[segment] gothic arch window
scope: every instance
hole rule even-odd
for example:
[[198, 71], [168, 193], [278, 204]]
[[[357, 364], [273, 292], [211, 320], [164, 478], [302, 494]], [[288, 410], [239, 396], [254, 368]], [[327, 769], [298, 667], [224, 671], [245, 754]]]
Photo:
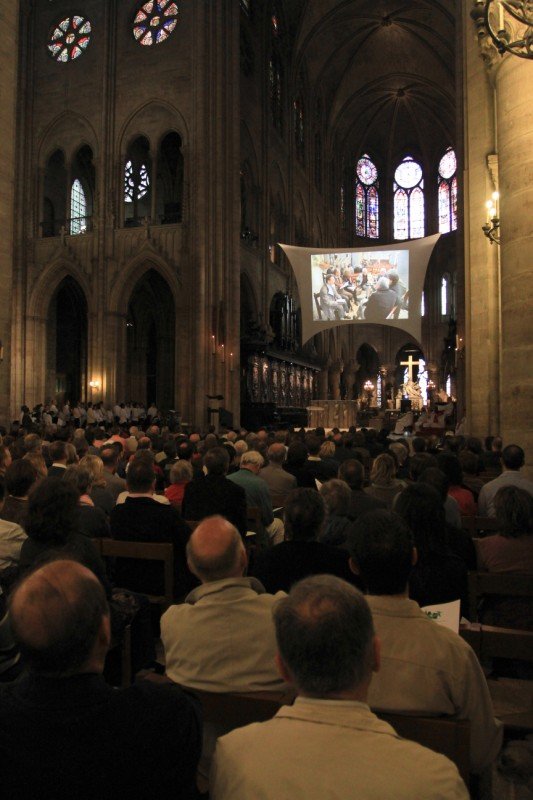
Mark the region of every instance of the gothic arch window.
[[59, 235], [61, 227], [65, 224], [67, 215], [67, 203], [68, 195], [66, 162], [64, 152], [57, 149], [47, 160], [44, 174], [43, 193], [43, 213], [41, 226], [43, 237], [51, 237]]
[[[182, 221], [183, 205], [184, 161], [182, 151], [182, 141], [180, 136], [176, 131], [171, 131], [164, 136], [159, 147], [157, 163], [156, 206], [157, 221], [163, 224], [175, 224]], [[149, 189], [149, 184], [145, 189]]]
[[412, 157], [406, 156], [395, 170], [393, 187], [394, 193], [394, 239], [403, 240], [423, 237], [425, 233], [424, 184], [422, 167]]
[[87, 48], [90, 42], [92, 28], [89, 20], [83, 16], [73, 15], [74, 16], [64, 18], [57, 23], [50, 32], [49, 39], [47, 46], [50, 56], [56, 61], [65, 63], [77, 59]]
[[144, 46], [150, 46], [164, 42], [171, 34], [174, 30], [177, 24], [178, 14], [178, 8], [176, 3], [169, 0], [151, 0], [142, 5], [138, 10], [134, 19], [133, 26], [133, 33], [134, 37], [138, 43]]
[[457, 193], [458, 189], [457, 178], [457, 163], [455, 151], [450, 146], [439, 161], [438, 174], [438, 197], [439, 233], [447, 233], [457, 229]]
[[151, 217], [151, 173], [150, 148], [148, 140], [144, 137], [139, 137], [129, 146], [124, 167], [123, 190], [125, 226], [129, 227], [139, 225], [143, 218]]
[[87, 229], [86, 217], [87, 205], [84, 191], [80, 180], [76, 178], [72, 184], [70, 202], [70, 231], [71, 235], [85, 233]]
[[374, 163], [367, 154], [363, 154], [361, 158], [357, 161], [356, 170], [355, 193], [355, 214], [356, 236], [379, 239], [379, 188], [378, 171]]

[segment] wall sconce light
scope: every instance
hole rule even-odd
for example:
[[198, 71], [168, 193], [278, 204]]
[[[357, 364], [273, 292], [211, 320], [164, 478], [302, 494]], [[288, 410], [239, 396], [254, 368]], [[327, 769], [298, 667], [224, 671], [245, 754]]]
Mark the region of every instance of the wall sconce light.
[[234, 363], [233, 352], [230, 352], [230, 361], [229, 359], [230, 372], [233, 372], [234, 370]]
[[89, 387], [93, 390], [99, 390], [101, 385], [99, 380], [91, 380], [89, 383]]
[[533, 59], [533, 8], [531, 0], [475, 0], [474, 7], [471, 12], [471, 16], [477, 26], [479, 38], [489, 35], [500, 55], [508, 53], [522, 58]]
[[483, 232], [492, 245], [493, 243], [500, 244], [500, 223], [498, 203], [499, 203], [499, 192], [493, 192], [491, 200], [488, 200], [485, 205], [487, 210], [487, 221], [482, 227]]

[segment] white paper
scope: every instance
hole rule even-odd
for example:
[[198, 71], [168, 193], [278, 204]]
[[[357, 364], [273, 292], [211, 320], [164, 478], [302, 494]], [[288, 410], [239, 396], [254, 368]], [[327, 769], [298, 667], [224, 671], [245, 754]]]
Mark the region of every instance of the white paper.
[[456, 600], [448, 603], [422, 607], [422, 611], [429, 617], [439, 624], [457, 633], [459, 632], [460, 608], [460, 600]]

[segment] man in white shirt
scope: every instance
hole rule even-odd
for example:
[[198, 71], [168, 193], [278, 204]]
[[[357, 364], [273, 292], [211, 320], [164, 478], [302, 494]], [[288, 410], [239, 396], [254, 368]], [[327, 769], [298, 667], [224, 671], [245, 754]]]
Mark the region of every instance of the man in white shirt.
[[495, 718], [487, 683], [475, 653], [459, 635], [430, 619], [408, 595], [408, 580], [417, 557], [412, 533], [402, 518], [394, 512], [379, 510], [366, 513], [355, 522], [350, 532], [348, 542], [352, 570], [360, 575], [367, 587], [367, 600], [373, 616], [376, 633], [381, 640], [382, 668], [370, 687], [369, 702], [372, 707], [384, 711], [456, 716], [470, 722], [471, 771], [481, 775], [497, 757], [501, 744], [503, 730]]
[[525, 462], [525, 454], [522, 448], [516, 445], [511, 444], [503, 449], [501, 457], [503, 468], [503, 472], [498, 477], [484, 485], [479, 493], [478, 504], [478, 512], [480, 516], [489, 517], [496, 517], [494, 499], [498, 490], [503, 487], [512, 486], [523, 489], [533, 496], [533, 483], [524, 476], [520, 471]]
[[384, 798], [399, 800], [467, 800], [468, 792], [455, 766], [444, 757], [398, 736], [390, 725], [378, 719], [366, 704], [373, 671], [380, 670], [379, 642], [374, 634], [371, 614], [365, 599], [358, 590], [336, 577], [322, 575], [309, 578], [294, 585], [289, 596], [278, 603], [273, 613], [278, 647], [277, 660], [281, 675], [297, 689], [298, 696], [293, 706], [283, 706], [272, 720], [240, 728], [218, 740], [210, 784], [211, 800], [319, 800], [336, 797], [346, 800], [373, 800]]

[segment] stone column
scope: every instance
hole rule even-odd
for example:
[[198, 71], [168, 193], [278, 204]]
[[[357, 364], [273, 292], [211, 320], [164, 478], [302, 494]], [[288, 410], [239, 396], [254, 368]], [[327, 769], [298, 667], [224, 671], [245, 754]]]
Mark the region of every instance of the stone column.
[[533, 283], [531, 276], [533, 261], [533, 65], [530, 61], [513, 56], [505, 56], [496, 75], [501, 235], [501, 314], [502, 348], [500, 392], [501, 433], [506, 444], [513, 443], [519, 444], [525, 448], [529, 472], [533, 474], [533, 419], [531, 414], [533, 397], [533, 328], [530, 314], [533, 304]]
[[17, 69], [18, 56], [19, 2], [3, 3], [0, 12], [0, 27], [2, 34], [0, 41], [0, 136], [2, 143], [2, 157], [0, 161], [0, 230], [2, 234], [0, 238], [0, 280], [2, 287], [2, 302], [0, 306], [0, 338], [3, 348], [0, 370], [0, 421], [7, 424], [15, 408], [25, 401], [25, 397], [13, 398], [13, 407], [10, 415], [10, 363], [15, 357], [11, 350], [11, 331], [12, 313], [11, 290], [13, 282], [14, 255], [13, 248], [14, 234], [15, 170], [16, 152], [15, 148], [16, 136], [16, 95], [18, 82]]

